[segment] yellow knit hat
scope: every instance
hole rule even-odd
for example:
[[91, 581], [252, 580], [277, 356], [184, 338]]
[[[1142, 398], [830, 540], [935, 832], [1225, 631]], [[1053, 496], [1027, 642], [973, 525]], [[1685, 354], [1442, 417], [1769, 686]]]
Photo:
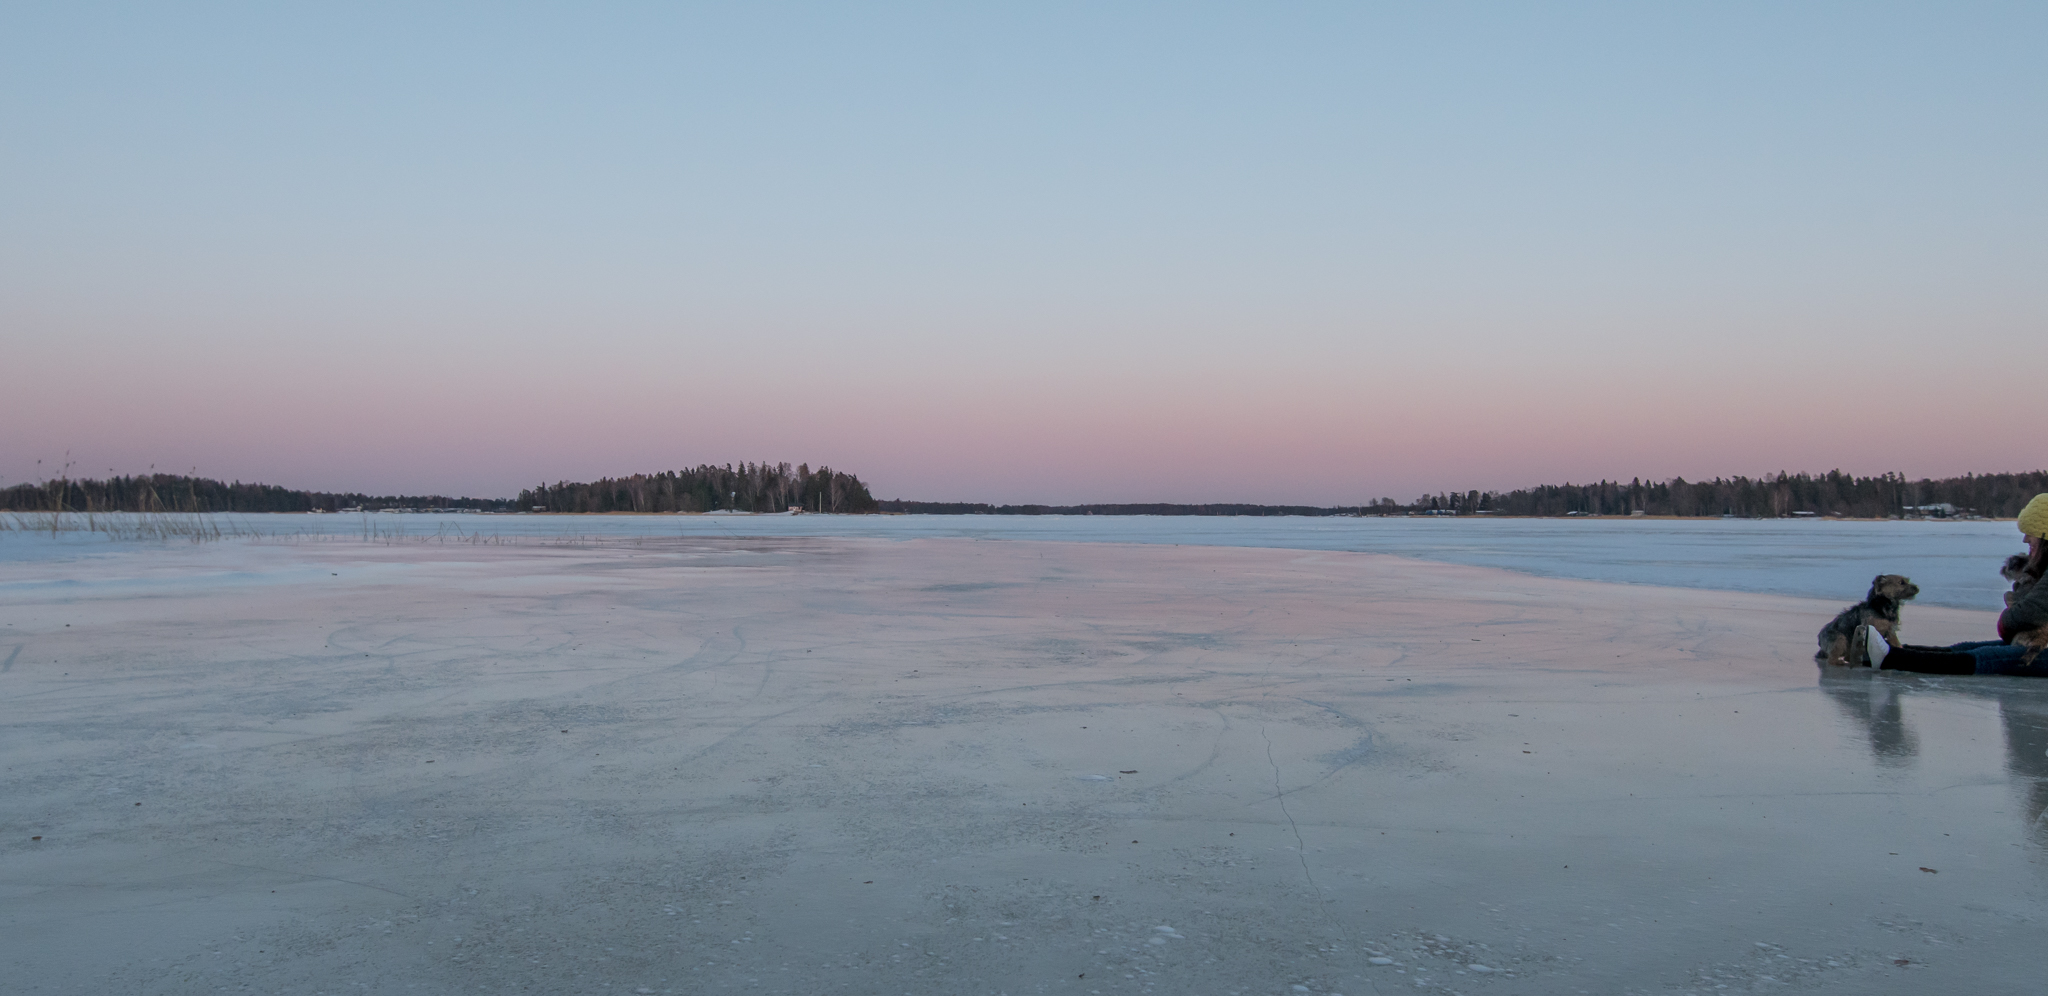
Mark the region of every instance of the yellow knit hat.
[[2048, 539], [2048, 493], [2038, 494], [2023, 508], [2018, 517], [2018, 525], [2021, 531], [2028, 535]]

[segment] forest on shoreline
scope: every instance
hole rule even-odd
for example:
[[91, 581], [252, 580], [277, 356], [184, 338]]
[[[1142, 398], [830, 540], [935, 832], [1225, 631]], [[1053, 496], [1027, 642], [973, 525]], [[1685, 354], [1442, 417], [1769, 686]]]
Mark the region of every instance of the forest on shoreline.
[[[2036, 494], [2048, 492], [2048, 471], [1981, 475], [1912, 481], [1896, 473], [1862, 478], [1832, 470], [1825, 474], [1781, 474], [1753, 479], [1742, 477], [1693, 482], [1678, 478], [1663, 482], [1630, 481], [1551, 485], [1501, 492], [1475, 490], [1424, 495], [1406, 503], [1383, 497], [1359, 506], [1308, 506], [1237, 504], [1171, 504], [1001, 505], [961, 502], [882, 501], [881, 511], [910, 514], [1085, 515], [1289, 515], [1328, 516], [1485, 515], [1518, 517], [1629, 516], [1780, 518], [1802, 515], [1884, 519], [1920, 514], [2011, 518]], [[1921, 513], [1910, 508], [1949, 506]]]
[[119, 476], [101, 480], [63, 478], [0, 489], [0, 510], [19, 512], [219, 512], [270, 513], [404, 510], [561, 513], [780, 512], [796, 506], [810, 512], [851, 513], [1041, 515], [1332, 516], [1475, 515], [1534, 517], [1646, 515], [1650, 516], [1776, 518], [1802, 515], [1889, 519], [1920, 514], [2011, 518], [2036, 494], [2048, 492], [2048, 470], [1911, 481], [1896, 473], [1861, 478], [1836, 471], [1689, 482], [1683, 479], [1551, 485], [1501, 492], [1445, 492], [1400, 503], [1387, 497], [1352, 506], [1144, 503], [1062, 505], [876, 500], [859, 477], [823, 466], [741, 463], [533, 487], [511, 499], [317, 492], [180, 475]]
[[365, 494], [306, 491], [261, 484], [222, 481], [186, 475], [152, 474], [112, 477], [104, 480], [59, 478], [37, 484], [21, 484], [0, 491], [0, 510], [19, 512], [82, 512], [196, 513], [211, 512], [270, 513], [336, 512], [345, 509], [382, 510], [386, 509], [480, 511], [511, 511], [512, 500], [438, 496], [373, 496]]
[[740, 463], [603, 479], [587, 483], [558, 482], [524, 490], [515, 498], [480, 498], [437, 496], [375, 496], [359, 493], [318, 492], [181, 475], [118, 476], [102, 480], [62, 478], [0, 490], [0, 510], [17, 512], [282, 513], [359, 511], [556, 512], [565, 513], [726, 511], [781, 512], [799, 504], [808, 511], [856, 513], [877, 511], [867, 486], [855, 476], [822, 466], [813, 471], [806, 465]]
[[1678, 478], [1663, 482], [1601, 482], [1583, 485], [1551, 485], [1500, 493], [1473, 492], [1425, 496], [1402, 510], [1440, 509], [1459, 514], [1483, 513], [1512, 516], [1617, 515], [1645, 514], [1650, 516], [1776, 518], [1805, 515], [1859, 518], [1893, 518], [1924, 514], [1937, 516], [1972, 515], [1989, 518], [2013, 518], [2033, 496], [2048, 491], [2048, 471], [1975, 475], [1952, 478], [1911, 481], [1899, 474], [1858, 477], [1837, 471], [1820, 474], [1781, 474], [1753, 479], [1742, 477], [1691, 482]]

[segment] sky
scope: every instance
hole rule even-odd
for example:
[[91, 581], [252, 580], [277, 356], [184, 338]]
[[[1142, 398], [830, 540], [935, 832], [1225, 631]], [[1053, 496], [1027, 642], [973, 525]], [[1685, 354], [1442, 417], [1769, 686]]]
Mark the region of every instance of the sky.
[[0, 487], [51, 477], [170, 471], [320, 490], [508, 496], [533, 483], [744, 461], [824, 463], [860, 475], [880, 498], [1009, 502], [1225, 501], [1331, 504], [1571, 481], [1824, 471], [1942, 476], [2046, 467], [2029, 370], [2048, 336], [2048, 5], [2020, 3], [1376, 4], [103, 4], [0, 5]]

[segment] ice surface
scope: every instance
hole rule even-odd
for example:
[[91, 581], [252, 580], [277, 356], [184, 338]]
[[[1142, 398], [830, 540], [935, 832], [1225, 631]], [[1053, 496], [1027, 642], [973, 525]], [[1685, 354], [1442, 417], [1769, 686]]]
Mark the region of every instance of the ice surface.
[[[2012, 522], [1950, 521], [1706, 520], [1120, 516], [559, 515], [210, 515], [228, 532], [310, 540], [363, 538], [392, 543], [452, 544], [496, 540], [536, 543], [592, 543], [681, 538], [954, 538], [1196, 545], [1386, 553], [1434, 561], [1503, 568], [1542, 576], [1789, 595], [1852, 602], [1862, 597], [1876, 573], [1906, 573], [1923, 588], [1917, 604], [1998, 610], [2007, 584], [1996, 572], [2004, 557], [2023, 548]], [[96, 534], [57, 534], [0, 530], [0, 561], [70, 557], [115, 546]]]
[[[1370, 991], [1368, 972], [1422, 992], [2021, 992], [2035, 988], [2048, 837], [2048, 682], [1814, 672], [1810, 636], [1834, 601], [1563, 580], [1382, 556], [1202, 546], [697, 538], [564, 545], [314, 542], [131, 546], [0, 564], [0, 966], [14, 991], [286, 991], [1062, 993]], [[1917, 638], [1948, 641], [1984, 632], [1991, 614], [1917, 606], [1907, 616]]]

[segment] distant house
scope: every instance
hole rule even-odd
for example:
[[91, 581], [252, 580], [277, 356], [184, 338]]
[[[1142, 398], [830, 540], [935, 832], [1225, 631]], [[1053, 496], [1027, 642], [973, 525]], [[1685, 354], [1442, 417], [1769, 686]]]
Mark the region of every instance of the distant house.
[[1937, 503], [1925, 505], [1904, 506], [1904, 511], [1911, 515], [1922, 517], [1945, 518], [1956, 516], [1958, 512], [1957, 508], [1950, 503]]

